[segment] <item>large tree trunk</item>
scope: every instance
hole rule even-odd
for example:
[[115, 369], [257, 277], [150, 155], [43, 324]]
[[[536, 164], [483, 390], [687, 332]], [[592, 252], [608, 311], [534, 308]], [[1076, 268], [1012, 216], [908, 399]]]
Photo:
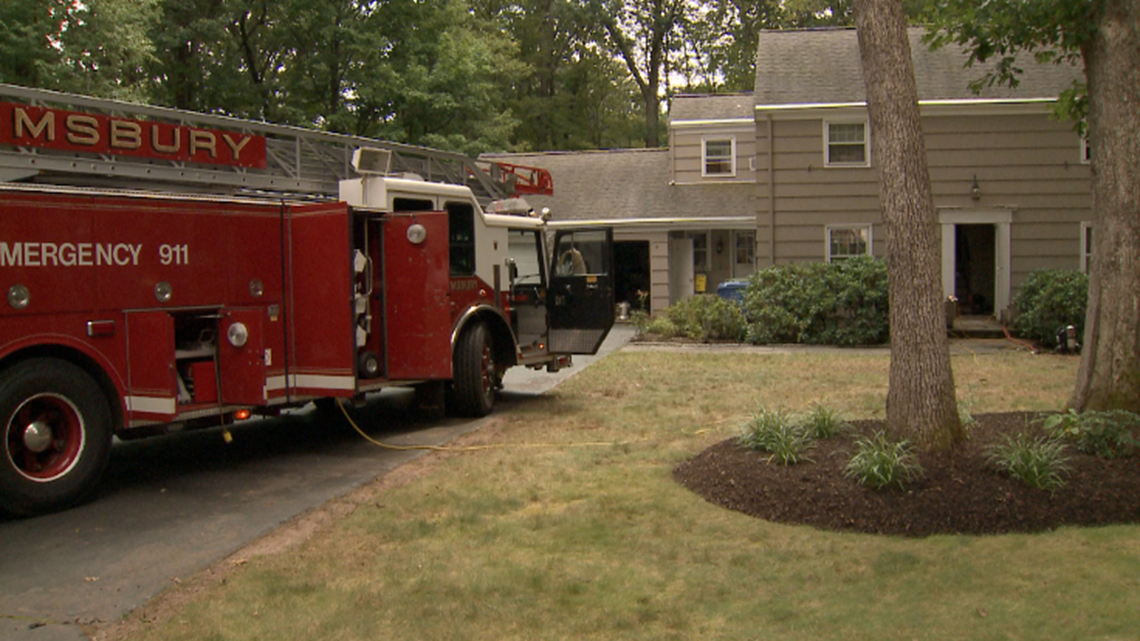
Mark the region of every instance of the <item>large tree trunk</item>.
[[887, 408], [888, 429], [895, 438], [905, 438], [925, 449], [948, 448], [964, 439], [957, 408], [941, 292], [940, 253], [931, 188], [904, 12], [901, 0], [856, 0], [854, 6], [870, 120], [872, 159], [879, 175], [880, 197], [887, 230], [891, 354]]
[[1094, 36], [1083, 48], [1089, 100], [1088, 137], [1092, 155], [1094, 216], [1091, 272], [1084, 344], [1076, 385], [1069, 405], [1079, 410], [1123, 409], [1140, 412], [1140, 117], [1136, 116], [1140, 101], [1140, 3], [1136, 0], [1107, 0]]

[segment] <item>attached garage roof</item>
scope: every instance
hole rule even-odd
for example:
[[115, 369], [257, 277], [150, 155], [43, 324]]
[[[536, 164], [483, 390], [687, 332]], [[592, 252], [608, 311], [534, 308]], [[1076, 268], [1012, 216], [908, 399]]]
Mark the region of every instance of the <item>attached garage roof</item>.
[[624, 149], [620, 150], [521, 154], [487, 154], [484, 159], [545, 168], [552, 173], [554, 197], [526, 196], [527, 201], [535, 208], [550, 207], [553, 220], [715, 219], [755, 216], [755, 207], [749, 201], [756, 188], [754, 184], [671, 185], [669, 149]]

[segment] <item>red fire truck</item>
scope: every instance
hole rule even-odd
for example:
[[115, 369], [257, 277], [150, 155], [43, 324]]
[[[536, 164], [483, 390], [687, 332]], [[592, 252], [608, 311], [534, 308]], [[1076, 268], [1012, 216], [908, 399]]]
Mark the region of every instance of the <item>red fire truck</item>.
[[[512, 365], [556, 370], [570, 363], [570, 354], [595, 352], [613, 323], [612, 238], [609, 229], [552, 229], [517, 197], [484, 207], [469, 183], [477, 169], [465, 169], [462, 184], [443, 184], [392, 170], [408, 149], [357, 146], [334, 199], [279, 189], [313, 179], [292, 174], [284, 178], [241, 152], [272, 156], [276, 132], [253, 132], [253, 123], [222, 121], [226, 129], [190, 126], [186, 113], [149, 110], [141, 116], [89, 99], [45, 93], [30, 101], [27, 89], [0, 87], [22, 101], [0, 105], [0, 196], [0, 286], [8, 298], [0, 313], [0, 407], [4, 448], [0, 463], [0, 509], [19, 515], [64, 508], [90, 495], [108, 461], [113, 435], [125, 439], [226, 424], [249, 415], [270, 415], [320, 399], [355, 399], [391, 386], [412, 386], [429, 402], [446, 396], [450, 410], [476, 417], [490, 413], [504, 371]], [[236, 184], [237, 194], [173, 194], [171, 184], [203, 191], [203, 185]], [[517, 188], [523, 168], [497, 167]], [[122, 184], [157, 186], [161, 191], [110, 189]], [[179, 146], [184, 158], [162, 158]], [[53, 107], [45, 97], [74, 109]], [[186, 174], [205, 176], [201, 185]]]

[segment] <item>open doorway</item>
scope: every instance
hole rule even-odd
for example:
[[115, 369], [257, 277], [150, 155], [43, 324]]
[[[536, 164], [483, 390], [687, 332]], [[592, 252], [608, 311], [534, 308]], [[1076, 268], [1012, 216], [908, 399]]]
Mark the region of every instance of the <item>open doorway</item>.
[[960, 313], [964, 315], [989, 316], [995, 314], [996, 254], [996, 226], [992, 224], [958, 224], [954, 226], [955, 242], [954, 293], [957, 299]]
[[[614, 243], [615, 265], [615, 299], [617, 303], [628, 302], [631, 311], [641, 309], [642, 304], [637, 295], [638, 291], [650, 293], [650, 241], [621, 241]], [[644, 311], [651, 313], [649, 295], [644, 300]]]

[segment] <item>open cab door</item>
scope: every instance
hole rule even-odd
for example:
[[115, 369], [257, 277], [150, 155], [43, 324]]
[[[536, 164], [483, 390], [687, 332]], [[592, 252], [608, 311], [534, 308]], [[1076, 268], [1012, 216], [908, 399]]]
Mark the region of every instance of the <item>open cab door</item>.
[[558, 229], [555, 237], [553, 259], [547, 301], [549, 325], [549, 351], [553, 353], [574, 354], [595, 354], [613, 325], [615, 315], [613, 249], [612, 230], [608, 228]]

